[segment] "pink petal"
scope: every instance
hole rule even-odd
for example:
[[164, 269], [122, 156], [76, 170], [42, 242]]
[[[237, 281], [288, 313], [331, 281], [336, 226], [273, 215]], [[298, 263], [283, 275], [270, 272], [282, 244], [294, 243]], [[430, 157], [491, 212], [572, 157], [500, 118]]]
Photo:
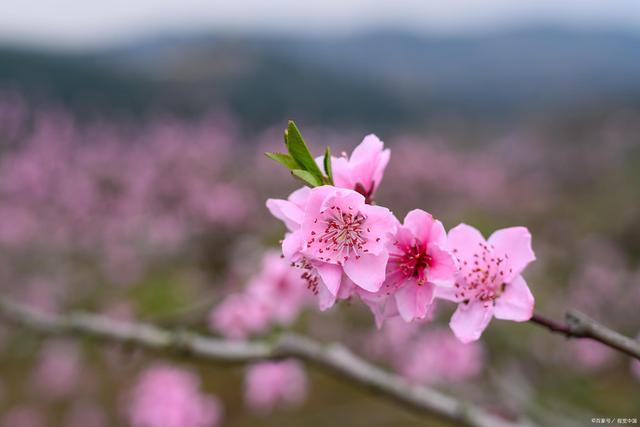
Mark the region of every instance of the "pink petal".
[[432, 258], [432, 264], [428, 271], [428, 281], [436, 285], [451, 287], [455, 281], [455, 276], [457, 269], [456, 263], [451, 253], [439, 247], [438, 245], [432, 244], [430, 247], [430, 255]]
[[369, 163], [377, 158], [383, 150], [384, 146], [383, 142], [374, 134], [368, 134], [363, 140], [353, 151], [349, 159], [351, 162], [362, 163]]
[[462, 298], [456, 297], [457, 289], [454, 287], [448, 287], [436, 286], [434, 290], [435, 296], [436, 298], [454, 302], [460, 302]]
[[333, 295], [337, 297], [340, 286], [342, 275], [342, 270], [340, 266], [334, 264], [324, 263], [318, 263], [314, 265], [319, 275], [328, 290]]
[[343, 299], [347, 299], [351, 297], [355, 293], [358, 288], [355, 285], [352, 280], [349, 279], [346, 275], [342, 275], [340, 287], [338, 291], [337, 298], [342, 300]]
[[434, 220], [432, 215], [420, 209], [414, 209], [405, 216], [403, 225], [411, 231], [415, 237], [419, 239], [421, 242], [426, 243], [430, 240], [430, 235]]
[[282, 252], [285, 258], [289, 260], [295, 260], [298, 258], [299, 252], [302, 248], [304, 243], [300, 231], [292, 233], [287, 233], [282, 243]]
[[398, 221], [388, 208], [378, 206], [365, 205], [361, 207], [360, 212], [367, 217], [366, 226], [366, 231], [363, 236], [368, 240], [365, 246], [371, 254], [379, 254], [384, 249], [389, 237], [394, 234], [398, 225]]
[[511, 275], [507, 277], [507, 281], [521, 273], [528, 264], [536, 259], [531, 246], [531, 235], [527, 228], [523, 227], [512, 227], [499, 230], [493, 233], [488, 240], [490, 244], [494, 245], [496, 252], [508, 255], [509, 265], [513, 271]]
[[330, 308], [334, 305], [336, 300], [336, 296], [330, 292], [324, 284], [320, 283], [318, 287], [319, 308], [322, 312]]
[[386, 148], [380, 155], [375, 169], [373, 173], [373, 183], [374, 187], [373, 190], [375, 191], [380, 184], [383, 178], [384, 172], [389, 161], [390, 157], [390, 150]]
[[288, 198], [289, 201], [302, 208], [305, 206], [311, 193], [311, 188], [304, 186], [290, 194]]
[[348, 160], [343, 157], [337, 158], [332, 158], [332, 170], [335, 187], [344, 188], [354, 189], [356, 184], [352, 182], [351, 177], [349, 171], [349, 164]]
[[365, 199], [363, 195], [352, 190], [344, 189], [335, 189], [334, 193], [326, 197], [320, 208], [321, 211], [332, 206], [337, 206], [344, 212], [356, 212], [361, 210], [365, 203]]
[[287, 228], [291, 231], [295, 231], [301, 225], [304, 215], [303, 210], [298, 206], [290, 201], [279, 199], [268, 199], [266, 202], [266, 206], [274, 217], [284, 222]]
[[353, 151], [349, 159], [351, 181], [354, 183], [361, 183], [367, 191], [373, 191], [382, 179], [383, 172], [389, 159], [389, 152], [386, 150], [383, 157], [383, 143], [375, 135], [371, 134], [366, 136], [360, 144]]
[[526, 282], [522, 276], [517, 276], [512, 282], [507, 284], [504, 292], [496, 301], [494, 311], [495, 318], [520, 322], [529, 320], [533, 316], [534, 302], [534, 298], [528, 287]]
[[394, 304], [392, 304], [391, 297], [380, 293], [372, 293], [362, 290], [357, 292], [363, 302], [371, 311], [374, 316], [376, 326], [379, 330], [383, 325], [384, 321], [388, 318], [394, 317], [399, 314]]
[[449, 231], [448, 236], [448, 244], [453, 253], [457, 258], [462, 260], [467, 259], [467, 260], [472, 259], [474, 253], [476, 253], [481, 243], [485, 243], [485, 240], [480, 232], [475, 228], [463, 223], [462, 223]]
[[486, 305], [480, 302], [474, 302], [467, 305], [463, 304], [459, 304], [457, 309], [451, 319], [449, 324], [455, 335], [461, 342], [466, 343], [478, 340], [488, 325], [493, 315], [493, 305]]
[[351, 280], [358, 286], [370, 292], [375, 292], [379, 290], [385, 278], [386, 268], [388, 257], [388, 252], [383, 252], [378, 255], [368, 254], [364, 255], [357, 259], [353, 256], [344, 264], [344, 271]]
[[433, 300], [434, 295], [432, 286], [427, 285], [419, 286], [412, 282], [410, 282], [395, 293], [395, 297], [398, 310], [401, 317], [407, 322], [413, 321], [415, 319], [421, 319], [425, 317], [428, 311], [428, 309]]

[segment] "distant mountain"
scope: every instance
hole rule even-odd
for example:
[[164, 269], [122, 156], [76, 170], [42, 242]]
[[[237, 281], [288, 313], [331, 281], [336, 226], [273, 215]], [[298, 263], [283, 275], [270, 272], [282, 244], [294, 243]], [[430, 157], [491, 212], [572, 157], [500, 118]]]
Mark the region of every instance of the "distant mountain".
[[0, 50], [0, 85], [10, 81], [32, 92], [44, 92], [76, 107], [88, 104], [143, 111], [147, 108], [161, 108], [191, 113], [223, 105], [249, 124], [260, 128], [288, 117], [310, 117], [317, 123], [374, 123], [379, 127], [418, 124], [443, 114], [504, 120], [516, 115], [640, 105], [640, 36], [616, 32], [585, 32], [539, 28], [475, 36], [431, 37], [385, 32], [338, 38], [305, 38], [252, 36], [236, 37], [213, 34], [167, 36], [151, 38], [101, 51], [71, 56]]

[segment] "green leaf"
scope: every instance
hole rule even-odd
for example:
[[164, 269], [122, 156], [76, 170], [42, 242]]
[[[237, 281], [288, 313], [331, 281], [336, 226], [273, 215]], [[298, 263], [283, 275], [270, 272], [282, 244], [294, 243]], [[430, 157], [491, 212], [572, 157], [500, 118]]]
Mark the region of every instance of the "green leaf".
[[323, 161], [324, 167], [325, 172], [328, 178], [327, 180], [329, 185], [334, 185], [333, 182], [332, 170], [331, 163], [331, 156], [330, 147], [327, 146], [325, 152]]
[[309, 172], [304, 170], [299, 169], [295, 169], [290, 172], [295, 176], [300, 179], [304, 182], [308, 184], [312, 187], [322, 186], [322, 179], [318, 178]]
[[300, 169], [301, 165], [292, 157], [288, 154], [271, 152], [266, 152], [265, 155], [271, 159], [281, 164], [290, 170], [296, 169]]
[[315, 177], [318, 181], [322, 181], [323, 176], [301, 135], [298, 129], [293, 121], [289, 121], [287, 130], [285, 133], [285, 138], [289, 153], [302, 167], [301, 169], [305, 170]]

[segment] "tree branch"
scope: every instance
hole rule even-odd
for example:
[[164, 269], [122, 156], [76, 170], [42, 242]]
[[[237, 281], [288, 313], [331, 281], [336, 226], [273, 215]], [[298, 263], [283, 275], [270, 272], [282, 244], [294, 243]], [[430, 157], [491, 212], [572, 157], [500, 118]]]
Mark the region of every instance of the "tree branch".
[[565, 323], [558, 322], [535, 313], [529, 321], [533, 323], [546, 328], [552, 332], [564, 335], [568, 338], [581, 338], [592, 339], [637, 359], [640, 360], [640, 342], [631, 338], [625, 336], [599, 323], [580, 312], [575, 310], [571, 310], [565, 314]]
[[145, 324], [119, 322], [105, 317], [79, 313], [58, 316], [43, 313], [0, 296], [0, 316], [11, 323], [22, 326], [39, 333], [59, 335], [79, 335], [107, 341], [133, 345], [163, 353], [178, 354], [213, 362], [232, 363], [245, 363], [270, 359], [295, 358], [303, 360], [403, 405], [418, 412], [469, 427], [503, 427], [534, 426], [530, 421], [511, 422], [498, 417], [476, 406], [429, 388], [411, 384], [400, 377], [384, 370], [357, 356], [340, 344], [322, 344], [300, 335], [286, 334], [274, 343], [262, 342], [241, 342], [212, 338], [188, 332], [172, 331]]

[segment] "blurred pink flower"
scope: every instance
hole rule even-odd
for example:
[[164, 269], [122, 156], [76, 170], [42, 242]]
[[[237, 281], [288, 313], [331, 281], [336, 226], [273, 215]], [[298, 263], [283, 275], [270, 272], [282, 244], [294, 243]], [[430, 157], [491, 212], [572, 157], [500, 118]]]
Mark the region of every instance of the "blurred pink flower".
[[55, 340], [46, 342], [41, 351], [39, 362], [36, 366], [33, 373], [33, 381], [36, 387], [42, 392], [48, 396], [54, 398], [62, 398], [72, 393], [78, 384], [80, 378], [81, 362], [80, 352], [75, 344], [71, 342]]
[[345, 188], [358, 191], [366, 197], [370, 198], [381, 183], [385, 169], [389, 161], [390, 155], [390, 149], [384, 149], [383, 142], [378, 139], [375, 135], [372, 134], [365, 137], [363, 141], [354, 149], [350, 157], [333, 157], [331, 163], [334, 180], [334, 184], [338, 187]]
[[[383, 325], [380, 325], [380, 329], [370, 333], [367, 338], [366, 349], [378, 357], [385, 358], [393, 358], [401, 356], [414, 340], [425, 323], [432, 320], [433, 310], [430, 310], [425, 319], [419, 319], [411, 323], [407, 323], [398, 316], [392, 317], [385, 321]], [[432, 304], [431, 308], [435, 307]]]
[[493, 317], [506, 320], [523, 321], [530, 319], [533, 313], [534, 298], [521, 274], [524, 269], [535, 257], [531, 245], [531, 235], [525, 227], [514, 227], [497, 230], [486, 241], [478, 230], [465, 224], [460, 224], [451, 230], [448, 235], [450, 248], [458, 260], [460, 269], [455, 287], [451, 289], [437, 290], [438, 296], [458, 302], [458, 307], [449, 323], [456, 336], [463, 342], [470, 342], [478, 339]]
[[482, 347], [478, 342], [462, 343], [447, 329], [431, 329], [422, 333], [412, 340], [409, 347], [394, 359], [394, 365], [400, 374], [413, 381], [427, 384], [438, 383], [452, 383], [461, 382], [476, 376], [482, 371], [484, 364], [484, 355]]
[[247, 405], [253, 410], [260, 413], [269, 413], [278, 406], [294, 406], [303, 402], [307, 394], [307, 378], [303, 367], [299, 362], [291, 360], [272, 362], [263, 362], [252, 365], [247, 369], [245, 380], [245, 397]]
[[597, 370], [606, 366], [613, 360], [615, 353], [608, 347], [598, 342], [583, 339], [571, 343], [572, 349], [568, 362], [573, 366], [586, 371], [590, 371]]
[[246, 294], [238, 293], [229, 295], [217, 306], [212, 310], [209, 316], [209, 324], [212, 329], [217, 331], [227, 338], [234, 339], [244, 339], [255, 333], [263, 332], [269, 327], [270, 317], [269, 307], [262, 301]]
[[300, 311], [309, 300], [311, 293], [307, 287], [305, 282], [300, 276], [300, 271], [292, 266], [290, 262], [283, 259], [278, 251], [273, 250], [265, 253], [262, 262], [262, 268], [258, 275], [252, 278], [247, 287], [248, 297], [252, 297], [264, 303], [268, 310], [269, 317], [272, 323], [288, 326], [295, 321]]
[[46, 421], [40, 411], [34, 407], [23, 405], [24, 406], [15, 407], [7, 411], [1, 419], [0, 422], [0, 426], [5, 427], [46, 427], [47, 425]]
[[[423, 210], [415, 209], [406, 215], [403, 225], [398, 226], [394, 239], [387, 244], [389, 255], [385, 282], [377, 294], [382, 297], [392, 298], [398, 310], [373, 307], [377, 325], [381, 324], [384, 317], [398, 313], [407, 322], [425, 317], [434, 299], [434, 290], [436, 286], [452, 287], [455, 281], [456, 263], [452, 255], [447, 249], [447, 235], [442, 223]], [[364, 293], [363, 300], [370, 305], [388, 304], [384, 299], [373, 300]]]
[[128, 420], [132, 427], [213, 427], [218, 425], [222, 418], [222, 408], [218, 398], [200, 393], [200, 381], [196, 374], [190, 371], [164, 364], [157, 364], [146, 370], [141, 374], [133, 390], [128, 407]]

